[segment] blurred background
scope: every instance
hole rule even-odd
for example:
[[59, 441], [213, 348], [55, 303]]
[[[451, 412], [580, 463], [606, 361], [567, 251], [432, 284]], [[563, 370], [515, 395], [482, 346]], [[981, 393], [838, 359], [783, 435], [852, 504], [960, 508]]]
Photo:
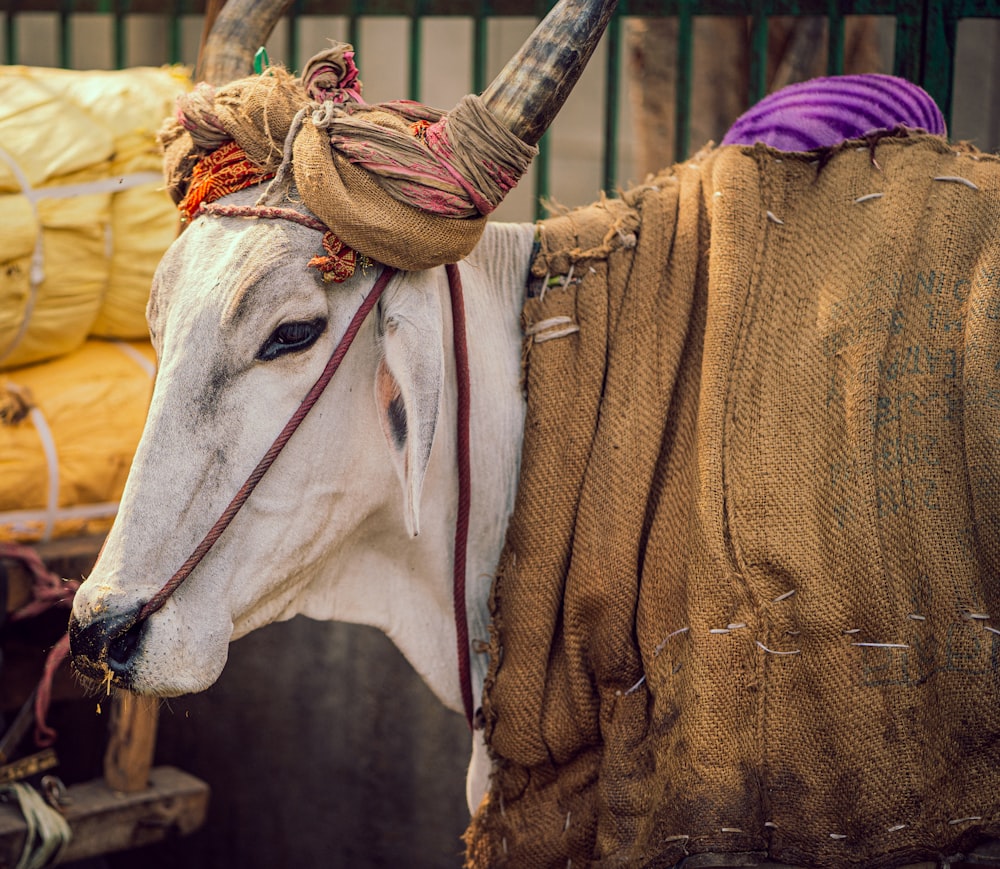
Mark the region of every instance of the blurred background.
[[[925, 3], [918, 0], [871, 0], [833, 4], [839, 11], [834, 25], [823, 15], [801, 15], [813, 6], [823, 11], [831, 4], [779, 0], [765, 4], [636, 0], [621, 10], [717, 9], [730, 14], [648, 17], [623, 13], [616, 19], [546, 138], [542, 159], [495, 214], [498, 220], [529, 220], [537, 215], [539, 194], [571, 206], [592, 202], [601, 190], [629, 186], [676, 159], [678, 131], [686, 144], [682, 158], [721, 136], [755, 96], [832, 69], [843, 72], [898, 72], [919, 83], [930, 80], [942, 93], [931, 92], [951, 119], [951, 138], [970, 140], [985, 151], [1000, 148], [1000, 21], [986, 16], [990, 2]], [[472, 0], [365, 0], [298, 3], [297, 14], [280, 22], [267, 46], [271, 61], [296, 70], [329, 39], [354, 42], [367, 101], [410, 98], [442, 108], [451, 107], [465, 93], [481, 90], [519, 47], [545, 9], [533, 0], [510, 0], [479, 4]], [[204, 21], [193, 2], [77, 0], [9, 0], [8, 31], [0, 62], [96, 69], [196, 61]], [[754, 20], [731, 12], [756, 7], [800, 14], [773, 14]], [[900, 9], [900, 14], [854, 15], [852, 9]], [[312, 14], [315, 10], [348, 6], [353, 15]], [[682, 100], [677, 100], [679, 74]]]
[[[461, 717], [443, 710], [387, 639], [370, 628], [296, 620], [266, 627], [232, 645], [230, 662], [218, 683], [204, 694], [169, 701], [161, 707], [154, 762], [180, 767], [208, 783], [212, 790], [206, 825], [188, 837], [86, 861], [87, 869], [338, 867], [456, 867], [461, 865], [461, 834], [468, 822], [463, 783], [471, 738]], [[693, 15], [695, 4], [683, 4], [682, 16], [620, 15], [545, 140], [543, 157], [495, 215], [498, 220], [533, 220], [543, 196], [569, 206], [592, 202], [602, 190], [626, 187], [722, 135], [755, 95], [834, 69], [850, 72], [920, 69], [946, 88], [952, 139], [969, 139], [984, 151], [1000, 148], [1000, 20], [969, 16], [936, 33], [933, 18], [907, 19], [920, 4], [897, 3], [900, 14], [851, 15], [852, 3], [840, 3], [835, 23], [822, 16]], [[284, 19], [266, 46], [272, 62], [296, 69], [329, 38], [354, 42], [368, 102], [409, 97], [446, 109], [468, 91], [481, 90], [533, 28], [537, 12], [533, 3], [496, 2], [472, 15], [461, 3], [360, 2], [347, 14], [315, 14], [299, 1], [296, 16]], [[203, 23], [199, 3], [9, 0], [0, 63], [84, 69], [195, 64]], [[108, 715], [97, 699], [66, 688], [52, 714], [60, 732], [61, 774], [68, 782], [99, 776]], [[942, 42], [954, 67], [927, 52]], [[39, 667], [45, 643], [25, 653]], [[867, 2], [862, 11], [892, 9], [892, 3]]]

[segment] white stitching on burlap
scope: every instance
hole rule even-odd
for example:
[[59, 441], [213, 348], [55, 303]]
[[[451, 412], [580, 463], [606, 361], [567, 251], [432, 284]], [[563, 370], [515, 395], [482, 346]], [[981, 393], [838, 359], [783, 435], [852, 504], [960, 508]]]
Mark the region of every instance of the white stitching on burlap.
[[962, 184], [970, 188], [970, 189], [978, 191], [979, 187], [973, 182], [965, 178], [958, 176], [937, 176], [932, 179], [935, 181], [949, 182]]
[[801, 650], [793, 650], [785, 651], [773, 650], [767, 647], [758, 640], [755, 644], [765, 652], [769, 654], [784, 656], [796, 655], [801, 653]]
[[534, 343], [540, 343], [572, 334], [580, 331], [580, 327], [567, 316], [558, 316], [543, 320], [529, 326], [525, 330], [525, 334], [533, 338]]
[[[639, 680], [628, 689], [624, 692], [624, 696], [630, 695], [636, 691], [643, 683], [647, 679], [644, 674]], [[617, 691], [618, 696], [623, 696], [621, 691]]]
[[689, 632], [690, 628], [688, 627], [683, 627], [672, 632], [665, 637], [663, 641], [654, 648], [653, 653], [653, 657], [657, 657], [662, 651], [666, 645], [666, 644], [671, 638], [680, 634]]
[[869, 201], [881, 198], [885, 195], [882, 193], [872, 193], [870, 194], [864, 195], [857, 198], [852, 202], [855, 204], [860, 204]]

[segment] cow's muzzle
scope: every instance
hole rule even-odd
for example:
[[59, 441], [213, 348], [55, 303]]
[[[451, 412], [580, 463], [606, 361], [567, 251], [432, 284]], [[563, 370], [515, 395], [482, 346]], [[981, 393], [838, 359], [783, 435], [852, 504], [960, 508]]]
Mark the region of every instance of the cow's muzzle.
[[74, 615], [69, 620], [70, 647], [74, 665], [82, 676], [103, 683], [112, 683], [123, 688], [130, 688], [133, 663], [141, 645], [145, 622], [138, 619], [141, 606], [128, 613], [108, 613], [91, 619], [84, 625]]

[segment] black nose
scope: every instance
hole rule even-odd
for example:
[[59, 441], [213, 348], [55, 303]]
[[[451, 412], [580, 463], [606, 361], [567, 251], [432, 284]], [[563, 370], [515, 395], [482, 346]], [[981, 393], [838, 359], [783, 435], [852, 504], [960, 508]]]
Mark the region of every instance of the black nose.
[[109, 614], [81, 626], [75, 617], [71, 617], [69, 625], [70, 647], [75, 666], [83, 675], [99, 681], [107, 681], [109, 676], [114, 683], [125, 688], [129, 687], [132, 663], [141, 643], [145, 623], [138, 620], [139, 607], [132, 612], [121, 614]]

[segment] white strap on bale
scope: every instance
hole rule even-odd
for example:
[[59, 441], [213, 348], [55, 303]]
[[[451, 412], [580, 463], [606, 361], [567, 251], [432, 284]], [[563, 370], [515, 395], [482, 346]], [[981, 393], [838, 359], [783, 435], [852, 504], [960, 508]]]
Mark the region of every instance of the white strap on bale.
[[[47, 472], [46, 503], [44, 509], [0, 512], [0, 527], [12, 528], [16, 534], [19, 529], [27, 530], [44, 524], [40, 542], [47, 542], [52, 539], [57, 522], [71, 520], [96, 520], [113, 518], [117, 513], [120, 502], [114, 501], [75, 505], [59, 508], [60, 470], [57, 446], [50, 427], [43, 412], [36, 406], [29, 411], [29, 418], [33, 424], [40, 440], [46, 462]], [[121, 341], [110, 342], [137, 364], [151, 379], [155, 376], [156, 366], [128, 343]]]
[[[30, 203], [38, 228], [30, 269], [30, 295], [25, 309], [25, 313], [17, 333], [9, 345], [0, 352], [0, 365], [16, 350], [27, 331], [35, 304], [39, 287], [45, 279], [42, 225], [36, 204], [43, 199], [61, 199], [87, 195], [112, 194], [145, 184], [163, 181], [160, 173], [151, 171], [134, 173], [73, 184], [33, 188], [27, 176], [11, 154], [0, 145], [0, 157], [10, 168], [21, 188], [21, 192]], [[109, 258], [113, 247], [110, 224], [107, 229], [107, 247]]]

